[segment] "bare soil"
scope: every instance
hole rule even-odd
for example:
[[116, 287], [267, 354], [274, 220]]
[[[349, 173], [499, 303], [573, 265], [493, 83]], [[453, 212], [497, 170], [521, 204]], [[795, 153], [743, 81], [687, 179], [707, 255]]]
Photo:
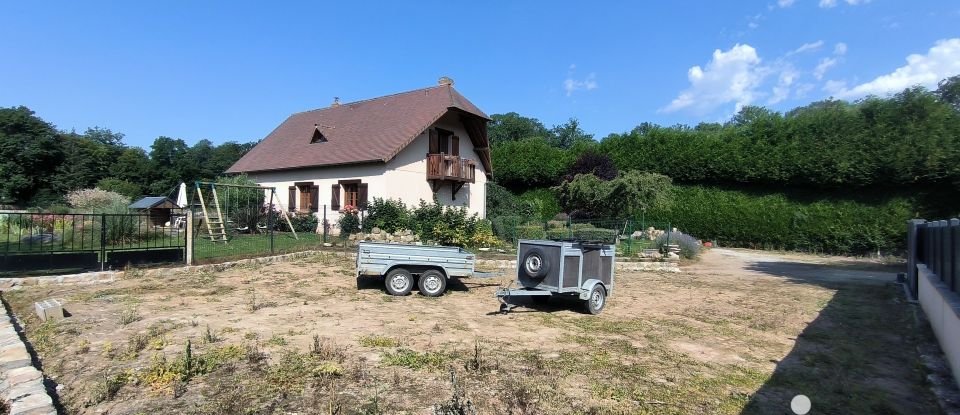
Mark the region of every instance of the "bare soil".
[[[555, 300], [501, 315], [493, 292], [510, 277], [454, 281], [450, 292], [440, 298], [387, 296], [379, 280], [355, 280], [352, 257], [344, 254], [320, 254], [288, 263], [243, 267], [215, 273], [168, 272], [151, 278], [133, 269], [111, 284], [27, 287], [2, 294], [22, 322], [47, 374], [58, 386], [59, 399], [68, 413], [433, 413], [434, 409], [464, 409], [467, 400], [477, 413], [547, 414], [564, 413], [790, 413], [790, 401], [796, 394], [808, 395], [819, 413], [938, 413], [917, 366], [916, 343], [930, 341], [886, 267], [856, 259], [772, 254], [757, 251], [713, 249], [680, 274], [620, 273], [606, 310], [599, 317], [583, 314], [579, 302]], [[41, 324], [32, 312], [34, 300], [64, 298], [70, 318]]]

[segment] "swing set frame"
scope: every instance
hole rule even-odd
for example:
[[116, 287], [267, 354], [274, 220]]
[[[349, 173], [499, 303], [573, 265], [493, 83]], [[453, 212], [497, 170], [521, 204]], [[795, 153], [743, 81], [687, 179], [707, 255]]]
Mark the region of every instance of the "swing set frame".
[[229, 188], [248, 189], [265, 191], [270, 190], [270, 199], [269, 206], [272, 211], [275, 200], [281, 214], [288, 225], [295, 239], [300, 240], [276, 192], [276, 188], [256, 185], [242, 185], [211, 182], [195, 181], [195, 188], [194, 199], [199, 199], [205, 225], [212, 241], [217, 241], [214, 238], [214, 230], [211, 224], [211, 220], [202, 192], [202, 187], [209, 187], [220, 223], [221, 235], [220, 241], [227, 243], [228, 239], [226, 235], [226, 223], [221, 211], [217, 193], [217, 187], [226, 187], [228, 194], [228, 204], [229, 202]]

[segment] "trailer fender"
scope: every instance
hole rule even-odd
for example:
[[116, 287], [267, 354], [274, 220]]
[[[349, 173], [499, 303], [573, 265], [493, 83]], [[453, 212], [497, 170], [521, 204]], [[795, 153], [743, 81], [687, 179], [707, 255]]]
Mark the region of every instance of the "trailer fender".
[[583, 283], [581, 287], [581, 291], [578, 297], [582, 300], [588, 300], [591, 292], [595, 285], [599, 285], [603, 287], [606, 292], [607, 289], [600, 280], [596, 279], [589, 279]]

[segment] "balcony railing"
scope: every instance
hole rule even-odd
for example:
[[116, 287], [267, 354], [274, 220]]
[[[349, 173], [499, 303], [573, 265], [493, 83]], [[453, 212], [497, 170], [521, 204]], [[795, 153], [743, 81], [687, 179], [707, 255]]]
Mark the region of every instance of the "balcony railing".
[[475, 183], [475, 162], [469, 159], [465, 159], [458, 156], [453, 156], [441, 153], [442, 154], [427, 154], [427, 180], [444, 180]]

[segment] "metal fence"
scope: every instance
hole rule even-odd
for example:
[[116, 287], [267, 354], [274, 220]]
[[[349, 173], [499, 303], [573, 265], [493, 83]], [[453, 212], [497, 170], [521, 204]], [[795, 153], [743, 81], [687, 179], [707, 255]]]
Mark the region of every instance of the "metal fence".
[[116, 269], [131, 265], [180, 262], [185, 260], [186, 234], [183, 221], [177, 221], [177, 213], [164, 217], [145, 212], [141, 213], [108, 214], [0, 213], [0, 276], [14, 273], [55, 271], [59, 272]]
[[656, 241], [659, 237], [669, 242], [672, 238], [672, 228], [669, 223], [626, 219], [583, 219], [560, 221], [531, 221], [510, 217], [494, 219], [493, 224], [495, 235], [502, 240], [515, 245], [519, 239], [552, 239], [557, 240], [572, 239], [598, 241], [616, 244], [619, 255], [631, 255], [646, 249], [656, 248]]
[[914, 297], [918, 297], [918, 286], [916, 264], [923, 264], [935, 274], [953, 292], [960, 290], [960, 220], [955, 218], [949, 220], [927, 221], [919, 219], [911, 220], [908, 224], [908, 284]]
[[[211, 234], [204, 223], [205, 219], [200, 211], [193, 211], [192, 216], [192, 263], [199, 264], [224, 262], [233, 260], [291, 253], [303, 251], [347, 246], [347, 239], [330, 233], [334, 223], [333, 214], [327, 205], [320, 205], [316, 212], [303, 213], [286, 212], [293, 225], [293, 231], [276, 208], [271, 210], [266, 204], [263, 213], [250, 223], [240, 218], [230, 218], [231, 214], [225, 214], [225, 223], [226, 239], [223, 240], [218, 233]], [[360, 211], [361, 220], [366, 212]], [[243, 211], [235, 211], [242, 215]]]

